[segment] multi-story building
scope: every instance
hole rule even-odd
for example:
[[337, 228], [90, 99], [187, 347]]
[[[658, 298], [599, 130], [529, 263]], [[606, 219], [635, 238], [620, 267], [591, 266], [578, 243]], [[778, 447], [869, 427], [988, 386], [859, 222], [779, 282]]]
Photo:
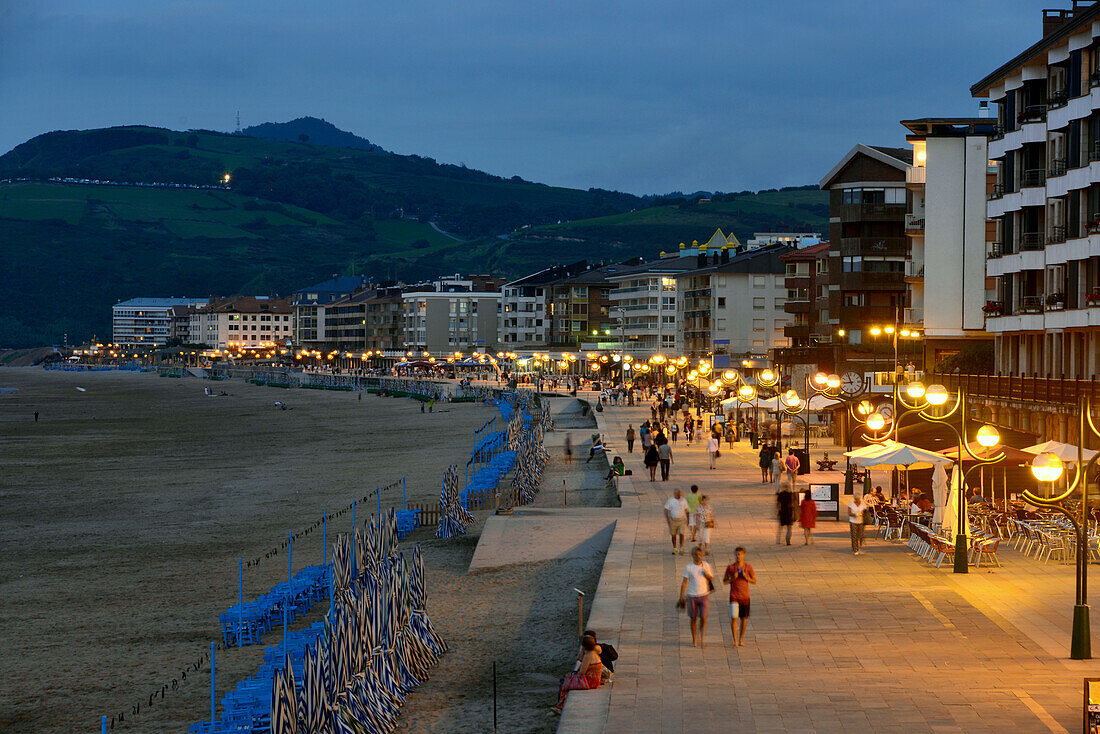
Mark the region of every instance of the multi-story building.
[[456, 351], [482, 350], [495, 350], [499, 340], [500, 307], [501, 293], [497, 291], [485, 291], [471, 290], [475, 283], [454, 278], [418, 287], [402, 294], [403, 308], [403, 343], [409, 350], [443, 354]]
[[775, 244], [747, 250], [733, 251], [727, 246], [716, 255], [699, 254], [694, 260], [695, 268], [674, 275], [679, 300], [678, 312], [682, 347], [685, 354], [697, 357], [713, 356], [715, 368], [728, 367], [732, 356], [765, 355], [770, 349], [789, 345], [789, 338], [784, 334], [789, 319], [784, 309], [786, 300], [785, 264], [781, 258], [794, 249], [788, 245]]
[[866, 329], [873, 324], [892, 323], [901, 318], [906, 302], [905, 262], [911, 257], [911, 240], [906, 235], [906, 179], [912, 160], [912, 150], [856, 144], [821, 181], [820, 186], [830, 191], [830, 257], [828, 323], [830, 337], [851, 344], [860, 344], [867, 340]]
[[551, 327], [550, 322], [551, 284], [566, 273], [569, 266], [558, 265], [547, 268], [505, 284], [502, 288], [502, 309], [501, 342], [510, 349], [528, 349], [545, 347], [549, 342]]
[[753, 248], [771, 244], [783, 244], [798, 247], [806, 247], [817, 244], [821, 241], [821, 233], [813, 232], [754, 232], [753, 237], [744, 243], [747, 248]]
[[116, 344], [143, 346], [164, 346], [172, 336], [173, 321], [172, 317], [173, 309], [180, 307], [202, 306], [209, 301], [205, 298], [135, 298], [115, 304], [112, 308], [112, 341]]
[[910, 256], [905, 262], [905, 280], [910, 288], [902, 323], [923, 329], [924, 365], [929, 367], [977, 342], [987, 342], [993, 337], [984, 331], [985, 315], [982, 307], [996, 295], [987, 289], [985, 266], [988, 242], [995, 235], [986, 217], [986, 202], [994, 190], [995, 168], [992, 173], [987, 154], [987, 135], [993, 131], [993, 120], [980, 118], [931, 118], [903, 121], [913, 148], [913, 164], [907, 172], [908, 205], [904, 229], [911, 242]]
[[365, 346], [368, 351], [377, 351], [390, 352], [404, 350], [403, 338], [403, 300], [400, 286], [375, 289], [373, 297], [366, 301], [366, 341]]
[[828, 341], [828, 326], [829, 242], [820, 243], [798, 248], [778, 256], [784, 264], [784, 285], [786, 292], [784, 307], [788, 322], [784, 329], [784, 333], [793, 348], [809, 348]]
[[330, 279], [294, 292], [290, 297], [293, 311], [293, 343], [297, 346], [320, 348], [324, 346], [325, 326], [325, 306], [333, 302], [369, 285], [369, 279], [364, 275], [346, 276], [334, 276]]
[[994, 279], [997, 296], [987, 308], [986, 329], [994, 334], [996, 371], [1006, 374], [1087, 378], [1100, 371], [1100, 311], [1092, 307], [1100, 305], [1100, 91], [1100, 5], [1076, 4], [1069, 10], [1044, 10], [1042, 38], [971, 87], [973, 96], [991, 99], [997, 111], [996, 129], [988, 143], [988, 157], [997, 167], [997, 181], [986, 211], [996, 228], [996, 241], [985, 272]]
[[215, 300], [197, 309], [192, 313], [189, 331], [192, 341], [218, 349], [241, 348], [268, 348], [287, 343], [293, 338], [292, 307], [290, 298], [281, 299], [258, 296], [234, 296]]
[[593, 336], [610, 334], [612, 327], [610, 311], [610, 294], [614, 287], [608, 276], [621, 270], [619, 266], [589, 266], [574, 268], [549, 283], [549, 345], [577, 350], [583, 341], [591, 341]]
[[678, 340], [676, 276], [697, 267], [694, 253], [688, 255], [682, 250], [657, 260], [636, 265], [622, 267], [607, 277], [614, 286], [609, 295], [609, 308], [612, 321], [611, 332], [612, 340], [625, 352], [646, 356], [661, 352], [679, 353], [682, 348]]
[[403, 310], [402, 288], [392, 286], [362, 289], [324, 305], [322, 318], [324, 326], [323, 341], [325, 349], [342, 349], [356, 351], [390, 351], [403, 350], [402, 338]]

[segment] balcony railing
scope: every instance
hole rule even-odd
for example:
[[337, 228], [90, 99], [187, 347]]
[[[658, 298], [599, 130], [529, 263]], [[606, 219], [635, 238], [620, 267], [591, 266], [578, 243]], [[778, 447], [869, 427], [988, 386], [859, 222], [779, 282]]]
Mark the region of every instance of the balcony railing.
[[941, 384], [954, 393], [961, 389], [970, 397], [1025, 401], [1050, 404], [1077, 405], [1080, 396], [1088, 396], [1094, 401], [1100, 399], [1100, 383], [1094, 378], [1086, 380], [1031, 376], [985, 375], [954, 374], [934, 374], [926, 377], [926, 384]]
[[903, 311], [905, 323], [911, 325], [923, 324], [923, 308], [904, 308]]
[[1089, 161], [1100, 161], [1100, 140], [1092, 142], [1088, 150]]
[[1022, 172], [1021, 179], [1021, 187], [1033, 187], [1044, 186], [1046, 179], [1046, 173], [1045, 169], [1039, 168], [1034, 169], [1028, 169]]
[[1100, 86], [1100, 70], [1092, 72], [1089, 77], [1089, 86], [1091, 87]]
[[1048, 108], [1051, 109], [1064, 106], [1068, 103], [1069, 98], [1068, 89], [1059, 89], [1048, 92]]
[[995, 140], [1000, 139], [1004, 137], [1006, 131], [1004, 123], [997, 122], [993, 127], [993, 131], [991, 135], [991, 139]]
[[905, 237], [887, 238], [857, 238], [842, 238], [840, 244], [841, 256], [862, 256], [866, 255], [899, 256], [907, 255], [910, 249], [909, 239]]
[[1065, 174], [1067, 170], [1067, 158], [1056, 158], [1051, 160], [1049, 168], [1049, 177], [1055, 177], [1060, 176]]
[[1027, 314], [1042, 313], [1043, 309], [1043, 298], [1040, 296], [1023, 296], [1021, 299], [1021, 312]]
[[905, 265], [905, 278], [923, 278], [925, 273], [925, 266], [923, 261], [906, 260]]
[[923, 232], [925, 227], [925, 219], [924, 215], [910, 214], [906, 214], [905, 224], [906, 231], [910, 233]]
[[923, 166], [912, 166], [907, 170], [906, 177], [906, 183], [911, 184], [924, 184], [926, 181], [926, 168]]
[[876, 204], [862, 203], [860, 204], [847, 204], [842, 206], [841, 219], [849, 221], [871, 220], [875, 221], [896, 219], [900, 220], [904, 217], [906, 204]]
[[1050, 228], [1048, 239], [1048, 243], [1060, 243], [1066, 241], [1066, 227], [1063, 225], [1055, 225]]
[[1018, 122], [1023, 123], [1046, 121], [1047, 105], [1043, 104], [1032, 104], [1025, 107], [1018, 115]]
[[1020, 241], [1020, 247], [1021, 251], [1030, 251], [1041, 250], [1045, 243], [1044, 233], [1040, 232], [1026, 232], [1021, 234]]
[[993, 259], [1000, 258], [1003, 253], [1003, 244], [999, 242], [990, 242], [987, 257], [989, 259]]
[[1005, 187], [1003, 183], [998, 183], [993, 185], [992, 190], [988, 197], [990, 200], [999, 199], [1003, 197], [1005, 193]]

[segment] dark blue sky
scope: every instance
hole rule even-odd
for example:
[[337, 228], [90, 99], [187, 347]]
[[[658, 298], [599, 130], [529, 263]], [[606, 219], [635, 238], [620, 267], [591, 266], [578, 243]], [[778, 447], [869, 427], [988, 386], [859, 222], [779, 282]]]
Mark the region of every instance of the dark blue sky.
[[577, 187], [597, 186], [635, 192], [754, 189], [816, 182], [854, 143], [902, 145], [901, 118], [975, 114], [968, 86], [1039, 38], [1043, 3], [1020, 0], [873, 2], [807, 0], [670, 2], [578, 0], [533, 3], [511, 0], [356, 2], [261, 0], [0, 0], [0, 152], [46, 130], [140, 123], [169, 127], [232, 130], [238, 109], [244, 126], [316, 115], [396, 152], [420, 154], [500, 174]]

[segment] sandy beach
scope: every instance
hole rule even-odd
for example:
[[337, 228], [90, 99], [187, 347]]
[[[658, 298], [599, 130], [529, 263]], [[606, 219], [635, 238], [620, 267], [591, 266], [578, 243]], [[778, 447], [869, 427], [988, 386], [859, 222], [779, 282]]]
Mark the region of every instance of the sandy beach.
[[[452, 404], [424, 415], [415, 401], [349, 393], [257, 387], [240, 381], [212, 382], [124, 373], [62, 373], [31, 369], [0, 369], [0, 386], [19, 389], [0, 398], [0, 489], [4, 550], [0, 557], [0, 621], [6, 633], [5, 655], [0, 663], [0, 728], [15, 732], [97, 731], [100, 715], [127, 714], [116, 730], [184, 733], [189, 723], [209, 716], [209, 669], [204, 667], [149, 707], [149, 694], [176, 678], [220, 636], [217, 614], [236, 600], [237, 558], [261, 556], [293, 531], [310, 526], [323, 509], [337, 510], [375, 486], [407, 476], [409, 502], [436, 502], [445, 465], [464, 461], [472, 444], [472, 431], [496, 412], [483, 406]], [[593, 591], [603, 558], [556, 560], [466, 575], [484, 512], [468, 537], [457, 541], [434, 541], [426, 529], [410, 538], [425, 542], [430, 614], [452, 649], [405, 705], [399, 729], [405, 732], [467, 731], [491, 726], [491, 662], [498, 661], [498, 703], [508, 731], [552, 731], [556, 723], [547, 711], [575, 650], [575, 587]], [[555, 448], [545, 483], [568, 481], [577, 488], [576, 503], [606, 504], [600, 466], [566, 465]], [[260, 645], [218, 653], [218, 696], [259, 667]], [[245, 571], [245, 596], [253, 599], [287, 574], [285, 553]], [[314, 533], [295, 544], [293, 569], [321, 561], [321, 537]], [[587, 429], [572, 430], [576, 447], [587, 455]], [[347, 516], [330, 523], [330, 534], [351, 525]], [[205, 397], [204, 385], [231, 393], [226, 397]], [[564, 433], [551, 433], [548, 443], [560, 446]], [[291, 410], [276, 410], [274, 401], [287, 401]], [[558, 501], [547, 492], [536, 503]], [[399, 491], [384, 503], [400, 504]]]

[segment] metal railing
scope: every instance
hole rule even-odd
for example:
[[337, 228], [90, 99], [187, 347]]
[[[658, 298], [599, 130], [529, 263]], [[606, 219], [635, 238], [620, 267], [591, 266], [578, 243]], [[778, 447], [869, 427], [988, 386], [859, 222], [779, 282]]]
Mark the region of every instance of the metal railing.
[[905, 223], [906, 231], [910, 232], [923, 231], [925, 227], [925, 219], [924, 215], [906, 214]]
[[988, 197], [990, 200], [1002, 198], [1005, 194], [1005, 185], [1001, 183], [993, 184], [992, 191]]
[[1021, 251], [1032, 251], [1042, 249], [1045, 243], [1045, 237], [1043, 232], [1026, 232], [1021, 234], [1020, 241], [1020, 247]]
[[1020, 311], [1027, 314], [1042, 313], [1043, 309], [1043, 300], [1042, 296], [1023, 296], [1020, 300], [1021, 306]]
[[945, 374], [930, 374], [926, 380], [926, 384], [940, 383], [953, 393], [963, 388], [969, 397], [979, 397], [1072, 405], [1076, 405], [1080, 396], [1088, 396], [1094, 401], [1100, 398], [1100, 385], [1094, 377], [1087, 380], [1081, 379], [1032, 376]]
[[1023, 171], [1021, 177], [1021, 187], [1033, 187], [1044, 186], [1046, 179], [1046, 170], [1042, 168], [1036, 168]]
[[1055, 158], [1050, 161], [1049, 172], [1049, 176], [1052, 177], [1060, 176], [1065, 174], [1067, 170], [1067, 158]]
[[1063, 225], [1055, 225], [1050, 228], [1048, 239], [1048, 243], [1058, 243], [1066, 241], [1066, 227]]

